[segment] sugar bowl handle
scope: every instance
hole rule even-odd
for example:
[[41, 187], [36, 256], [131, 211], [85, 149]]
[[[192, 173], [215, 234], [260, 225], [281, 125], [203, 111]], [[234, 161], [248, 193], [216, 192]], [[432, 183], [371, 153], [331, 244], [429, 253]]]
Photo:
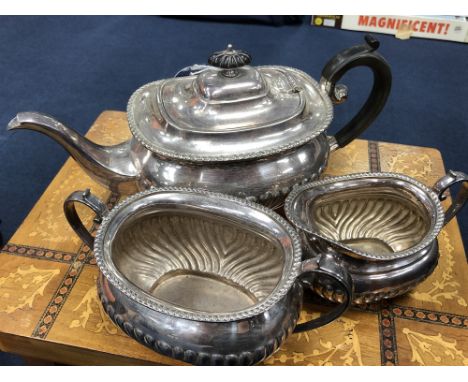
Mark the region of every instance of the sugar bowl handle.
[[294, 331], [296, 333], [306, 331], [326, 325], [342, 315], [348, 308], [352, 300], [353, 288], [352, 278], [346, 270], [341, 264], [338, 257], [335, 253], [329, 252], [303, 261], [302, 264], [299, 278], [304, 285], [313, 290], [317, 278], [324, 290], [318, 294], [325, 298], [327, 293], [333, 293], [334, 300], [339, 302], [333, 309], [317, 318], [297, 325]]
[[438, 194], [439, 200], [444, 201], [447, 196], [445, 193], [445, 191], [454, 185], [461, 182], [460, 188], [456, 197], [453, 201], [451, 206], [446, 210], [445, 214], [444, 225], [446, 225], [464, 206], [468, 199], [468, 175], [462, 172], [450, 170], [446, 175], [439, 179], [433, 187], [433, 190]]
[[78, 215], [75, 206], [75, 202], [80, 203], [85, 205], [95, 212], [96, 216], [94, 220], [95, 223], [101, 223], [102, 217], [106, 214], [108, 210], [105, 204], [98, 198], [90, 193], [89, 189], [82, 191], [76, 191], [69, 195], [65, 201], [63, 206], [65, 215], [70, 225], [86, 245], [93, 249], [94, 242], [94, 238], [85, 226]]
[[353, 68], [363, 66], [368, 67], [372, 70], [374, 79], [372, 90], [366, 102], [352, 120], [345, 125], [334, 137], [330, 137], [330, 146], [332, 150], [345, 146], [366, 130], [369, 126], [376, 118], [382, 110], [390, 93], [392, 81], [391, 69], [385, 59], [376, 51], [380, 45], [378, 40], [370, 35], [365, 35], [365, 44], [354, 46], [348, 49], [342, 51], [332, 58], [325, 66], [322, 72], [320, 83], [321, 88], [328, 94], [334, 103], [342, 103], [347, 97], [347, 86], [337, 83], [343, 75]]

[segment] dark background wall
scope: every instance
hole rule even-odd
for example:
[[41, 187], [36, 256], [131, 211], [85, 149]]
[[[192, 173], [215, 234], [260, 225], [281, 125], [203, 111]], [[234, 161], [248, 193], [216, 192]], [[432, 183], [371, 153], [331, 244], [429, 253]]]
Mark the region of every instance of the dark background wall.
[[[18, 111], [35, 110], [51, 114], [82, 133], [86, 131], [101, 111], [106, 109], [125, 110], [128, 98], [136, 88], [147, 82], [172, 76], [179, 68], [195, 63], [205, 63], [211, 51], [223, 49], [228, 42], [251, 53], [254, 65], [273, 64], [292, 66], [303, 70], [318, 79], [325, 63], [337, 52], [363, 40], [363, 33], [311, 27], [306, 17], [300, 25], [272, 26], [233, 19], [228, 23], [154, 17], [0, 17], [0, 207], [1, 231], [6, 242], [13, 233], [67, 158], [67, 154], [50, 139], [32, 132], [7, 133], [4, 128]], [[435, 147], [441, 151], [447, 168], [468, 171], [468, 44], [414, 38], [403, 42], [387, 35], [375, 35], [381, 42], [380, 50], [393, 69], [393, 88], [386, 109], [362, 138], [414, 145]], [[343, 79], [350, 89], [349, 101], [337, 107], [331, 131], [335, 130], [349, 119], [365, 99], [371, 85], [371, 74], [365, 69], [356, 69]], [[464, 210], [459, 217], [464, 243], [468, 242], [468, 211]]]

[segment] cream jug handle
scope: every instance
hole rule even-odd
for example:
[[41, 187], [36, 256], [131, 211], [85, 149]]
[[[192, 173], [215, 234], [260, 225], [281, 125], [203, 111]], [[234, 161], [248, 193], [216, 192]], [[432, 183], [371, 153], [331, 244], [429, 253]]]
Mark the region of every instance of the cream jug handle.
[[84, 225], [77, 213], [75, 206], [75, 202], [80, 203], [85, 205], [95, 212], [96, 216], [94, 220], [95, 223], [101, 223], [103, 217], [108, 211], [106, 205], [98, 198], [90, 193], [89, 189], [82, 191], [76, 191], [69, 195], [65, 201], [63, 206], [65, 215], [70, 225], [86, 245], [88, 245], [92, 250], [94, 243], [94, 238]]
[[294, 329], [294, 333], [306, 331], [325, 325], [333, 321], [344, 313], [348, 308], [352, 300], [353, 290], [353, 284], [351, 276], [341, 264], [338, 256], [331, 250], [318, 256], [302, 261], [299, 278], [301, 282], [314, 291], [314, 284], [317, 279], [325, 291], [318, 293], [322, 298], [328, 293], [334, 293], [334, 299], [339, 302], [333, 309], [317, 318], [311, 320], [307, 322], [298, 324]]
[[457, 183], [462, 183], [456, 197], [449, 208], [446, 210], [445, 214], [444, 225], [446, 225], [464, 206], [468, 199], [468, 175], [462, 172], [450, 170], [446, 175], [439, 179], [433, 187], [433, 190], [438, 194], [439, 200], [444, 201], [446, 198], [445, 191]]

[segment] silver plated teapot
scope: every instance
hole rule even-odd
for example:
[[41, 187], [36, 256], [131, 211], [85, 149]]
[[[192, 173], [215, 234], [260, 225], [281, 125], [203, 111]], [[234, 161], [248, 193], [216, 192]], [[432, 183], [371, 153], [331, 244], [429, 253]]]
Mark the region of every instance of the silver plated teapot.
[[[287, 193], [296, 185], [316, 178], [324, 170], [330, 152], [348, 144], [371, 124], [384, 107], [391, 88], [391, 71], [385, 60], [376, 50], [380, 44], [371, 36], [366, 36], [365, 43], [342, 51], [326, 63], [319, 83], [300, 70], [282, 66], [250, 66], [251, 56], [230, 46], [224, 50], [213, 54], [208, 61], [209, 65], [185, 76], [161, 80], [144, 85], [131, 96], [127, 110], [128, 123], [133, 136], [129, 141], [113, 146], [100, 146], [88, 140], [50, 116], [35, 112], [20, 112], [8, 125], [9, 130], [26, 129], [35, 130], [47, 135], [61, 144], [92, 178], [113, 191], [129, 194], [155, 186], [164, 187], [170, 186], [200, 188], [247, 198], [273, 208], [281, 206]], [[327, 136], [325, 132], [334, 116], [332, 104], [344, 101], [347, 95], [347, 87], [336, 83], [347, 71], [358, 66], [370, 67], [374, 76], [374, 84], [368, 99], [355, 117], [334, 136]]]

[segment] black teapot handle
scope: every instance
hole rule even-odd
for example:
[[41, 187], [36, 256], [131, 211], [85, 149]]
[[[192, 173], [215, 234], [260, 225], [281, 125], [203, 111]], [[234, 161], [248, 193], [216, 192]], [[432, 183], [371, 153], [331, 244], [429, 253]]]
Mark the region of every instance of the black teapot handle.
[[85, 226], [76, 211], [75, 204], [77, 202], [85, 205], [95, 212], [96, 216], [94, 220], [95, 223], [101, 223], [103, 217], [108, 211], [107, 206], [97, 197], [90, 193], [89, 189], [82, 191], [76, 191], [69, 195], [65, 201], [63, 206], [65, 215], [70, 225], [77, 234], [82, 240], [86, 244], [92, 249], [94, 244], [94, 238]]
[[334, 137], [330, 137], [331, 141], [330, 143], [331, 149], [336, 149], [345, 146], [366, 130], [379, 114], [385, 105], [391, 89], [392, 79], [391, 70], [385, 59], [376, 51], [380, 45], [379, 41], [370, 35], [365, 35], [365, 44], [354, 46], [342, 51], [332, 58], [325, 66], [323, 70], [320, 85], [327, 93], [335, 104], [343, 102], [347, 97], [347, 87], [337, 83], [346, 72], [355, 67], [364, 66], [368, 67], [372, 70], [374, 77], [373, 87], [369, 96], [366, 102], [352, 120], [345, 125]]
[[316, 318], [306, 322], [298, 324], [294, 329], [294, 333], [303, 332], [323, 326], [333, 321], [342, 315], [348, 308], [352, 302], [353, 290], [353, 282], [350, 275], [340, 262], [339, 258], [333, 250], [329, 249], [330, 250], [320, 255], [303, 261], [301, 267], [299, 278], [302, 284], [316, 293], [323, 298], [331, 299], [339, 303], [328, 312]]

